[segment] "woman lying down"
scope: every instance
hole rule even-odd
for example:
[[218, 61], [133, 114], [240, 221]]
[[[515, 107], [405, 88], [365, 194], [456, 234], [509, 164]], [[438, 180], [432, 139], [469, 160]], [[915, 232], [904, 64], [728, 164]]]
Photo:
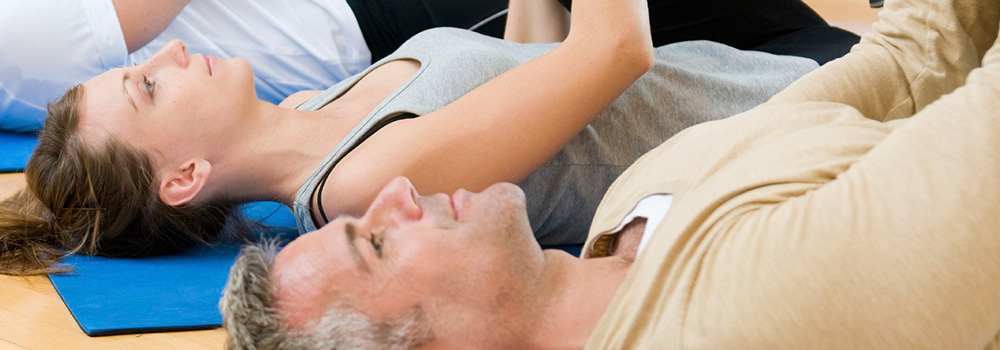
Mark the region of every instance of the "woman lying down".
[[[455, 29], [432, 29], [416, 35], [395, 52], [361, 73], [323, 91], [302, 91], [276, 106], [256, 99], [251, 68], [240, 58], [225, 60], [188, 52], [182, 42], [174, 41], [142, 65], [113, 69], [70, 90], [52, 105], [39, 144], [26, 169], [28, 188], [4, 202], [0, 215], [0, 272], [11, 275], [60, 272], [59, 258], [74, 253], [128, 257], [175, 252], [199, 242], [211, 242], [236, 226], [234, 207], [247, 202], [270, 199], [292, 207], [301, 232], [310, 231], [341, 215], [360, 215], [390, 178], [407, 176], [421, 193], [451, 192], [461, 188], [477, 191], [496, 182], [518, 182], [527, 195], [530, 220], [537, 239], [544, 244], [581, 243], [600, 198], [612, 181], [642, 154], [688, 126], [736, 114], [762, 102], [800, 76], [817, 67], [816, 60], [738, 49], [712, 41], [657, 42], [652, 68], [633, 83], [628, 61], [600, 64], [610, 55], [577, 54], [554, 60], [567, 45], [529, 43], [566, 37], [566, 11], [553, 1], [546, 10], [531, 10], [514, 0], [510, 9], [507, 41]], [[762, 0], [741, 5], [786, 21], [754, 20], [754, 13], [740, 13], [746, 20], [727, 30], [743, 48], [780, 47], [781, 38], [797, 30], [832, 30], [799, 0]], [[531, 74], [519, 74], [518, 65], [529, 60], [539, 60], [555, 69], [571, 71], [602, 64], [612, 71], [599, 75], [578, 75], [571, 81], [534, 81], [529, 88], [509, 88]], [[662, 23], [654, 14], [678, 11], [652, 11], [653, 33], [675, 31], [696, 32], [713, 9], [720, 13], [733, 12], [735, 0], [688, 8], [690, 23]], [[847, 52], [852, 40], [807, 44]], [[502, 108], [498, 102], [516, 98], [525, 101], [517, 108]], [[535, 108], [550, 100], [562, 101], [555, 108]], [[570, 91], [558, 87], [569, 84], [587, 87]], [[662, 1], [652, 1], [650, 7], [675, 6]]]

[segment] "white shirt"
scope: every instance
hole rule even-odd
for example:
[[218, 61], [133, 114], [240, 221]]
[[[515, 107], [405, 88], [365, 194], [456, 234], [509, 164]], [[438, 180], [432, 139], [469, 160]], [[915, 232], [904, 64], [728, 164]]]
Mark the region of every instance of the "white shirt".
[[0, 82], [0, 129], [27, 131], [41, 129], [47, 103], [60, 96], [70, 87], [104, 71], [110, 67], [123, 64], [127, 51], [116, 14], [110, 0], [0, 0]]
[[645, 218], [646, 222], [640, 242], [636, 252], [636, 260], [650, 240], [659, 224], [660, 224], [672, 205], [673, 196], [670, 194], [655, 194], [646, 197], [639, 201], [634, 208], [622, 221], [619, 225], [614, 228], [611, 232], [613, 234], [617, 233], [634, 220], [639, 217]]
[[182, 39], [191, 53], [213, 54], [221, 58], [242, 57], [249, 61], [254, 70], [258, 98], [276, 103], [295, 92], [308, 89], [325, 89], [337, 82], [364, 69], [370, 64], [371, 56], [353, 12], [344, 0], [192, 0], [161, 35], [129, 56], [112, 0], [0, 0], [0, 129], [20, 131], [38, 130], [43, 124], [46, 104], [59, 97], [70, 87], [114, 67], [145, 61], [173, 38]]

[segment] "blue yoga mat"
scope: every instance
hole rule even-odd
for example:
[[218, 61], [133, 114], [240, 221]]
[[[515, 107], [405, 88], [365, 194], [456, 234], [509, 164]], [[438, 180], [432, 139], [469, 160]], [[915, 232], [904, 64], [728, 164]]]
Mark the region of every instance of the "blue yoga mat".
[[22, 172], [25, 167], [31, 154], [37, 146], [37, 135], [31, 134], [16, 133], [4, 131], [0, 131], [0, 173]]
[[[84, 332], [91, 336], [96, 336], [144, 332], [175, 331], [214, 328], [221, 325], [222, 321], [217, 305], [231, 265], [239, 251], [238, 245], [199, 246], [177, 255], [131, 259], [120, 259], [85, 256], [72, 256], [63, 261], [75, 269], [75, 273], [49, 276], [55, 288]], [[276, 226], [273, 233], [295, 236], [295, 223], [290, 211], [280, 204], [260, 202], [248, 205], [243, 211], [246, 215], [270, 226]]]
[[66, 275], [50, 275], [51, 281], [83, 331], [90, 336], [110, 335], [138, 332], [174, 331], [214, 328], [221, 324], [222, 320], [216, 305], [226, 280], [226, 275], [240, 247], [233, 245], [221, 245], [215, 247], [201, 246], [178, 255], [135, 259], [115, 259], [96, 257], [72, 256], [64, 261], [77, 272]]

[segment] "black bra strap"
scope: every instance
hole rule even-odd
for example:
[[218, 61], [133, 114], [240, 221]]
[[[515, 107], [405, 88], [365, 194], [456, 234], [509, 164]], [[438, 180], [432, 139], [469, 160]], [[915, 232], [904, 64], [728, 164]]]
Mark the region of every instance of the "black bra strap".
[[316, 202], [317, 208], [323, 221], [322, 224], [325, 225], [330, 221], [326, 215], [322, 205], [322, 193], [326, 183], [328, 177], [333, 167], [330, 168], [330, 169], [323, 177], [320, 181], [316, 193]]
[[[415, 118], [418, 115], [411, 113], [403, 113], [398, 115], [387, 118], [366, 132], [344, 155], [345, 156], [383, 127], [393, 122], [398, 120]], [[319, 181], [317, 189], [315, 193], [316, 199], [316, 205], [322, 220], [323, 220], [322, 225], [329, 223], [330, 221], [326, 214], [322, 204], [322, 194], [327, 180], [333, 169], [339, 161], [333, 163]]]

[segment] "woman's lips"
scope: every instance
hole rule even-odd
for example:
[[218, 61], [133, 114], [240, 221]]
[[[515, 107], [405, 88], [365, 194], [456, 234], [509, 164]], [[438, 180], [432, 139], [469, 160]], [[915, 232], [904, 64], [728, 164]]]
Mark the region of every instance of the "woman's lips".
[[208, 73], [211, 77], [213, 74], [213, 62], [215, 58], [218, 58], [213, 55], [208, 55], [210, 56], [205, 56], [206, 63], [208, 68]]

